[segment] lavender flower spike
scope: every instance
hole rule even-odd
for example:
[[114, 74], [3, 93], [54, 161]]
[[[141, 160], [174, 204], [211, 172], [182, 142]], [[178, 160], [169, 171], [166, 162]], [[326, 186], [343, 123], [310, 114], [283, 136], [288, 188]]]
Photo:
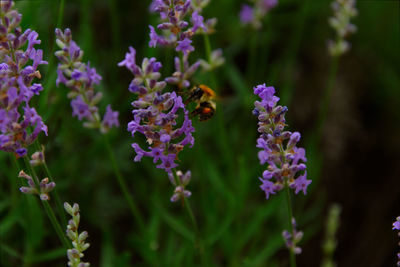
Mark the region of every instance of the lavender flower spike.
[[150, 38], [149, 47], [155, 47], [159, 45], [164, 46], [175, 46], [177, 51], [183, 51], [187, 54], [195, 49], [190, 44], [192, 37], [197, 34], [209, 34], [213, 32], [216, 23], [215, 19], [204, 20], [204, 18], [201, 14], [203, 8], [208, 5], [209, 0], [198, 0], [194, 1], [188, 0], [183, 1], [173, 0], [168, 1], [160, 0], [154, 0], [149, 8], [153, 12], [159, 13], [161, 19], [161, 23], [157, 27], [158, 30], [162, 30], [163, 34], [159, 35], [154, 27], [150, 25]]
[[278, 3], [278, 0], [256, 0], [252, 2], [254, 2], [254, 6], [246, 5], [248, 4], [243, 4], [241, 10], [239, 14], [240, 20], [244, 25], [252, 25], [252, 27], [256, 29], [260, 29], [262, 25], [262, 20], [271, 9], [275, 7]]
[[17, 177], [23, 178], [27, 180], [28, 186], [22, 186], [20, 189], [21, 192], [25, 194], [35, 194], [39, 195], [40, 199], [44, 201], [46, 201], [50, 199], [48, 193], [52, 191], [56, 185], [53, 181], [49, 183], [49, 179], [47, 178], [42, 179], [39, 185], [39, 190], [36, 186], [31, 176], [27, 175], [24, 171], [20, 171], [19, 176]]
[[[164, 81], [159, 82], [161, 63], [157, 62], [155, 58], [144, 58], [140, 67], [136, 63], [136, 52], [134, 48], [130, 47], [130, 52], [126, 54], [125, 59], [117, 65], [124, 66], [131, 71], [134, 77], [129, 87], [129, 91], [138, 95], [138, 99], [132, 102], [133, 110], [133, 119], [128, 125], [128, 129], [132, 134], [132, 138], [138, 132], [145, 136], [148, 144], [148, 150], [142, 149], [137, 142], [132, 144], [136, 154], [135, 161], [140, 161], [143, 156], [152, 157], [154, 163], [162, 162], [156, 166], [168, 172], [179, 165], [175, 162], [179, 153], [187, 145], [193, 146], [194, 140], [192, 133], [194, 129], [187, 110], [186, 110], [181, 97], [174, 92], [162, 92], [166, 85]], [[180, 116], [183, 116], [183, 123], [178, 128], [176, 119]]]
[[336, 31], [336, 37], [335, 41], [329, 40], [328, 45], [329, 51], [332, 56], [339, 56], [347, 52], [350, 48], [350, 43], [344, 39], [357, 30], [356, 26], [350, 23], [351, 18], [357, 15], [357, 11], [355, 7], [356, 0], [335, 0], [332, 4], [332, 9], [334, 12], [334, 17], [329, 18], [329, 23], [332, 28]]
[[87, 267], [91, 265], [89, 263], [81, 262], [81, 260], [84, 256], [83, 252], [89, 248], [90, 244], [85, 242], [89, 234], [85, 231], [79, 234], [78, 230], [80, 221], [79, 205], [76, 202], [72, 207], [69, 203], [65, 202], [64, 207], [67, 213], [73, 217], [69, 222], [67, 226], [66, 234], [72, 242], [73, 248], [67, 250], [68, 262], [68, 266], [75, 267]]
[[[2, 17], [0, 21], [0, 61], [0, 139], [0, 150], [8, 152], [13, 152], [18, 156], [25, 156], [27, 153], [27, 147], [34, 142], [40, 133], [43, 132], [47, 135], [47, 128], [42, 119], [37, 113], [35, 109], [30, 107], [29, 103], [33, 96], [38, 95], [43, 89], [42, 85], [38, 83], [34, 83], [35, 79], [40, 79], [41, 75], [38, 69], [39, 65], [48, 64], [43, 59], [43, 51], [34, 47], [41, 43], [36, 32], [28, 29], [23, 32], [19, 25], [23, 16], [14, 9], [14, 2], [10, 0], [5, 1], [1, 1], [0, 10]], [[29, 127], [33, 131], [28, 131]]]
[[56, 82], [58, 86], [61, 83], [71, 90], [67, 97], [71, 98], [72, 115], [77, 116], [79, 120], [85, 119], [84, 127], [100, 129], [100, 132], [107, 133], [113, 126], [117, 127], [119, 126], [118, 117], [118, 112], [112, 111], [111, 106], [107, 106], [107, 110], [103, 118], [100, 117], [97, 106], [102, 97], [102, 93], [94, 91], [94, 86], [100, 83], [101, 77], [96, 71], [95, 68], [91, 68], [89, 63], [86, 64], [82, 62], [83, 52], [79, 47], [72, 39], [72, 35], [70, 29], [66, 29], [63, 33], [59, 28], [55, 30], [57, 40], [56, 41], [57, 45], [62, 49], [55, 53], [60, 62], [57, 71], [58, 77]]
[[266, 193], [266, 198], [288, 186], [294, 189], [296, 194], [301, 191], [306, 195], [306, 190], [312, 180], [306, 180], [306, 165], [302, 162], [306, 162], [305, 150], [295, 146], [300, 139], [300, 133], [296, 132], [285, 131], [286, 124], [284, 116], [288, 109], [284, 107], [277, 105], [279, 98], [275, 96], [275, 89], [272, 87], [266, 87], [264, 84], [254, 87], [254, 94], [260, 97], [262, 101], [255, 101], [255, 108], [252, 113], [258, 117], [259, 123], [258, 122], [260, 136], [257, 141], [257, 148], [263, 149], [257, 154], [262, 165], [268, 162], [268, 167], [263, 173], [262, 178], [259, 178], [262, 183], [260, 187]]
[[175, 186], [174, 193], [171, 198], [171, 202], [176, 202], [179, 200], [184, 200], [184, 198], [187, 198], [191, 196], [191, 192], [185, 189], [188, 184], [189, 184], [191, 177], [191, 173], [192, 172], [188, 171], [184, 174], [180, 171], [176, 171], [176, 173], [177, 181], [175, 178], [173, 173], [168, 173], [169, 178], [171, 183]]
[[171, 77], [169, 77], [165, 78], [165, 81], [170, 84], [173, 84], [177, 86], [179, 90], [183, 88], [188, 88], [190, 85], [190, 81], [189, 83], [190, 78], [196, 71], [201, 63], [198, 61], [195, 63], [191, 65], [189, 64], [187, 55], [184, 55], [181, 60], [179, 57], [175, 57], [174, 63], [176, 71], [173, 73]]
[[296, 254], [301, 254], [302, 251], [300, 247], [297, 246], [297, 245], [301, 240], [303, 236], [303, 232], [296, 229], [296, 222], [295, 218], [292, 218], [293, 236], [292, 235], [289, 231], [285, 230], [283, 231], [282, 235], [285, 241], [285, 244], [288, 249], [292, 251]]

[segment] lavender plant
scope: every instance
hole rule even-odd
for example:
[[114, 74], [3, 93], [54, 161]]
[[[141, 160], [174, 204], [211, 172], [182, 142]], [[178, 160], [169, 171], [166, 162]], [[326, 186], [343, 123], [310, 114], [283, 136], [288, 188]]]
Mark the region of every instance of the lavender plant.
[[[400, 231], [400, 216], [398, 217], [397, 217], [395, 222], [393, 224], [392, 230], [396, 230]], [[397, 266], [400, 266], [400, 252], [398, 253], [397, 254], [397, 259], [398, 257]], [[398, 232], [398, 236], [400, 237], [400, 232]], [[400, 241], [399, 244], [400, 246]]]
[[23, 171], [20, 171], [19, 176], [17, 177], [23, 178], [27, 180], [28, 186], [22, 186], [20, 189], [21, 192], [25, 194], [35, 194], [39, 195], [40, 199], [45, 201], [49, 200], [49, 196], [48, 193], [53, 190], [55, 186], [55, 185], [54, 181], [49, 183], [49, 178], [45, 178], [41, 180], [39, 186], [39, 190], [37, 187], [31, 176], [30, 176]]
[[[265, 193], [267, 200], [271, 194], [274, 194], [282, 189], [289, 188], [294, 189], [297, 195], [301, 190], [305, 195], [308, 186], [312, 181], [306, 179], [306, 165], [303, 163], [307, 161], [305, 154], [305, 150], [296, 146], [300, 139], [300, 133], [296, 132], [285, 131], [286, 124], [284, 116], [288, 109], [277, 104], [279, 98], [275, 96], [275, 89], [262, 84], [254, 87], [254, 93], [262, 99], [254, 103], [255, 107], [253, 114], [258, 117], [259, 123], [258, 122], [260, 136], [257, 141], [257, 148], [263, 149], [257, 154], [262, 165], [268, 162], [268, 166], [260, 179], [262, 183], [261, 188]], [[305, 171], [302, 175], [298, 173]]]
[[90, 67], [90, 62], [86, 63], [82, 63], [83, 52], [79, 47], [72, 39], [71, 29], [66, 28], [63, 33], [59, 28], [55, 30], [57, 45], [61, 48], [55, 54], [60, 62], [57, 69], [57, 87], [61, 82], [71, 90], [67, 96], [71, 99], [72, 115], [77, 116], [79, 120], [85, 119], [84, 127], [100, 129], [101, 133], [106, 133], [114, 126], [119, 127], [118, 112], [112, 110], [110, 105], [108, 105], [102, 120], [96, 106], [100, 101], [102, 97], [101, 92], [95, 92], [94, 86], [98, 84], [102, 78], [97, 72], [95, 68]]
[[280, 100], [275, 94], [275, 89], [262, 84], [254, 87], [254, 94], [260, 97], [262, 101], [254, 101], [255, 108], [252, 113], [258, 117], [258, 132], [261, 134], [257, 141], [257, 148], [263, 149], [257, 154], [262, 165], [267, 163], [268, 167], [263, 173], [262, 178], [259, 178], [262, 183], [260, 187], [265, 193], [267, 200], [271, 194], [275, 194], [279, 191], [285, 189], [287, 198], [290, 232], [285, 231], [283, 234], [286, 244], [290, 251], [291, 266], [295, 266], [295, 254], [302, 251], [295, 245], [300, 241], [302, 234], [295, 229], [295, 222], [293, 217], [290, 196], [290, 188], [294, 189], [297, 195], [301, 190], [305, 195], [308, 187], [312, 181], [306, 179], [306, 164], [305, 150], [296, 146], [300, 139], [300, 133], [287, 131], [285, 129], [286, 125], [285, 116], [288, 108], [276, 104]]
[[85, 262], [81, 262], [81, 260], [84, 256], [83, 252], [89, 248], [90, 244], [85, 242], [88, 236], [88, 232], [84, 231], [80, 233], [78, 231], [80, 220], [79, 206], [76, 202], [72, 207], [69, 203], [65, 202], [64, 205], [65, 211], [73, 218], [69, 222], [67, 227], [66, 234], [71, 241], [73, 248], [67, 250], [68, 262], [68, 266], [75, 267], [87, 267], [91, 265]]
[[303, 236], [303, 232], [297, 230], [297, 226], [295, 218], [292, 218], [292, 220], [293, 236], [289, 231], [285, 230], [283, 231], [282, 235], [285, 241], [285, 244], [287, 248], [295, 254], [301, 254], [302, 250], [301, 248], [296, 245], [301, 241], [301, 240]]
[[30, 102], [34, 95], [38, 95], [44, 89], [40, 83], [34, 83], [35, 79], [40, 79], [41, 75], [38, 66], [48, 63], [43, 60], [43, 51], [34, 47], [41, 43], [36, 32], [30, 29], [23, 31], [19, 25], [23, 16], [14, 8], [14, 2], [10, 0], [1, 2], [0, 41], [0, 96], [0, 150], [8, 152], [12, 152], [21, 157], [27, 155], [27, 147], [33, 143], [42, 131], [47, 135], [47, 127], [34, 108], [30, 106]]
[[55, 30], [57, 45], [62, 49], [55, 52], [55, 54], [59, 61], [57, 72], [58, 76], [56, 82], [58, 86], [60, 82], [72, 90], [69, 92], [68, 97], [72, 99], [71, 104], [73, 116], [77, 116], [79, 120], [87, 119], [83, 126], [89, 128], [95, 128], [100, 130], [104, 135], [104, 142], [108, 152], [118, 183], [129, 206], [140, 228], [143, 229], [144, 225], [142, 217], [132, 197], [127, 188], [127, 184], [120, 171], [113, 152], [108, 140], [106, 133], [113, 127], [118, 127], [119, 123], [118, 118], [119, 112], [112, 110], [109, 104], [107, 108], [102, 120], [96, 106], [102, 98], [102, 93], [94, 91], [94, 85], [99, 84], [101, 77], [96, 71], [95, 68], [91, 68], [89, 62], [86, 64], [82, 62], [83, 52], [79, 47], [72, 39], [71, 29], [66, 28], [63, 33], [59, 28]]
[[[54, 189], [55, 183], [50, 178], [45, 178], [40, 181], [32, 166], [39, 163], [40, 157], [36, 152], [32, 156], [32, 162], [29, 161], [28, 154], [28, 147], [34, 143], [41, 132], [47, 133], [48, 129], [34, 107], [30, 104], [32, 98], [43, 90], [43, 86], [39, 83], [35, 83], [35, 79], [41, 79], [41, 74], [37, 67], [48, 63], [43, 60], [43, 51], [34, 47], [42, 42], [38, 38], [38, 33], [30, 29], [23, 31], [20, 26], [22, 15], [14, 8], [14, 2], [10, 0], [0, 1], [0, 61], [0, 132], [0, 150], [8, 152], [12, 152], [18, 157], [24, 157], [26, 167], [28, 168], [30, 176], [21, 170], [20, 177], [25, 178], [28, 186], [23, 186], [19, 189], [22, 193], [39, 195], [45, 210], [61, 241], [66, 245], [65, 239], [62, 236], [61, 228], [51, 207], [47, 201], [49, 197], [48, 193]], [[56, 202], [59, 199], [56, 193]]]
[[171, 173], [167, 173], [171, 183], [175, 186], [174, 193], [171, 198], [171, 202], [176, 202], [179, 200], [184, 201], [184, 199], [189, 197], [191, 196], [191, 192], [185, 188], [188, 184], [190, 181], [191, 177], [191, 173], [192, 172], [188, 171], [184, 174], [180, 171], [176, 171], [176, 175], [177, 179], [174, 177], [176, 176]]
[[339, 204], [333, 204], [329, 210], [328, 216], [326, 221], [325, 240], [323, 244], [323, 251], [324, 257], [320, 267], [333, 267], [337, 266], [333, 259], [333, 255], [335, 250], [337, 246], [337, 241], [335, 237], [340, 223], [340, 219], [341, 207]]
[[[151, 7], [151, 11], [159, 13], [161, 22], [156, 28], [164, 32], [159, 36], [154, 27], [150, 25], [150, 40], [149, 47], [166, 46], [174, 46], [176, 52], [180, 53], [180, 57], [175, 57], [175, 71], [172, 76], [165, 79], [166, 82], [177, 86], [179, 90], [190, 87], [190, 79], [201, 64], [205, 71], [210, 71], [218, 67], [224, 63], [222, 55], [222, 50], [219, 49], [212, 51], [209, 44], [208, 35], [213, 33], [215, 30], [214, 28], [217, 21], [215, 18], [205, 20], [201, 14], [203, 9], [208, 5], [209, 0], [184, 1], [172, 0], [153, 0]], [[207, 60], [200, 59], [191, 65], [189, 62], [189, 54], [196, 49], [192, 44], [193, 35], [204, 34], [207, 52]]]
[[344, 39], [351, 34], [356, 32], [357, 28], [355, 25], [350, 23], [350, 18], [357, 16], [357, 11], [355, 7], [356, 0], [335, 0], [331, 6], [334, 13], [333, 17], [329, 18], [329, 23], [332, 28], [336, 31], [336, 37], [335, 41], [331, 40], [328, 41], [328, 46], [330, 54], [335, 57], [342, 55], [350, 49], [350, 43]]
[[252, 0], [253, 4], [253, 6], [251, 6], [247, 4], [243, 4], [240, 11], [239, 15], [241, 23], [245, 25], [250, 25], [254, 28], [259, 30], [262, 26], [262, 21], [266, 14], [278, 4], [278, 0]]
[[[141, 66], [136, 65], [136, 52], [134, 48], [130, 47], [130, 52], [126, 54], [125, 58], [118, 66], [125, 66], [135, 76], [129, 87], [129, 91], [138, 95], [138, 99], [132, 102], [134, 109], [132, 112], [134, 119], [128, 125], [128, 129], [134, 138], [136, 131], [144, 135], [148, 144], [148, 150], [142, 149], [138, 143], [133, 143], [132, 146], [136, 152], [135, 161], [140, 161], [143, 156], [152, 157], [154, 163], [161, 162], [157, 167], [163, 169], [169, 174], [173, 168], [179, 166], [176, 162], [178, 155], [186, 145], [193, 147], [194, 143], [192, 122], [189, 118], [189, 113], [186, 109], [181, 97], [174, 92], [162, 92], [166, 85], [166, 81], [158, 81], [161, 75], [159, 71], [162, 65], [154, 58], [144, 58], [142, 62]], [[181, 126], [177, 128], [177, 119], [179, 116], [179, 110], [183, 116], [183, 121]]]

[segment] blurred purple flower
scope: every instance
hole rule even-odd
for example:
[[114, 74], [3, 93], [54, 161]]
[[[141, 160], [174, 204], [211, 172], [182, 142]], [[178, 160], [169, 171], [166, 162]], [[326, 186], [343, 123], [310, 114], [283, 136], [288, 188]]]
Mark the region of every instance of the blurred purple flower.
[[283, 231], [282, 235], [284, 239], [286, 247], [290, 250], [291, 250], [296, 254], [301, 254], [302, 250], [301, 248], [297, 246], [297, 242], [298, 244], [301, 240], [303, 236], [303, 232], [297, 230], [296, 220], [293, 217], [292, 220], [293, 236], [292, 238], [292, 234], [289, 231], [285, 230]]
[[240, 19], [243, 24], [248, 24], [252, 22], [254, 18], [254, 8], [246, 4], [243, 4], [241, 8], [240, 15]]
[[112, 111], [110, 105], [107, 106], [107, 110], [102, 121], [96, 105], [101, 101], [102, 94], [94, 91], [94, 85], [98, 85], [102, 78], [97, 72], [95, 68], [90, 67], [90, 61], [86, 64], [82, 62], [83, 51], [79, 47], [72, 39], [72, 34], [69, 28], [66, 28], [63, 33], [59, 28], [55, 30], [57, 45], [61, 48], [55, 54], [60, 62], [58, 65], [57, 74], [58, 76], [56, 82], [57, 86], [61, 83], [63, 84], [71, 90], [68, 96], [71, 100], [71, 106], [73, 110], [72, 115], [77, 116], [79, 120], [86, 119], [83, 127], [92, 128], [97, 128], [103, 133], [107, 133], [113, 126], [117, 127], [119, 126], [118, 117], [118, 112]]
[[253, 26], [253, 27], [257, 29], [261, 28], [263, 19], [269, 11], [273, 8], [278, 4], [278, 0], [255, 0], [254, 2], [254, 6], [252, 6], [245, 4], [242, 5], [241, 9], [239, 14], [240, 20], [244, 25], [249, 24]]

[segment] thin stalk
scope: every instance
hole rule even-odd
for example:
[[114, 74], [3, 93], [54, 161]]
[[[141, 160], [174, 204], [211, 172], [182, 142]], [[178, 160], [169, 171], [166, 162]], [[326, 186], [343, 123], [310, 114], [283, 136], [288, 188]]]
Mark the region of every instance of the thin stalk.
[[[48, 88], [50, 84], [54, 84], [55, 75], [50, 76], [50, 74], [54, 69], [53, 65], [55, 64], [54, 54], [54, 50], [55, 46], [53, 41], [50, 51], [50, 57], [48, 67], [46, 72], [47, 82], [45, 85], [45, 88]], [[65, 3], [65, 0], [60, 0], [59, 3], [58, 13], [57, 20], [56, 28], [61, 28], [62, 23], [63, 19]], [[42, 95], [42, 104], [45, 103], [44, 107], [45, 106], [47, 106], [48, 98], [49, 94], [49, 90], [44, 90], [43, 94]]]
[[[70, 248], [71, 246], [64, 233], [48, 201], [44, 201], [42, 200], [41, 202], [51, 223], [59, 238], [61, 242], [66, 249]], [[28, 156], [24, 156], [24, 159], [26, 167], [32, 176], [35, 184], [38, 189], [39, 189], [39, 179], [36, 173], [30, 164]]]
[[326, 119], [331, 100], [332, 93], [335, 83], [338, 69], [339, 61], [339, 57], [334, 57], [331, 65], [330, 68], [329, 76], [327, 82], [327, 86], [323, 96], [322, 103], [317, 119], [317, 123], [315, 131], [316, 135], [315, 142], [318, 143], [322, 135], [322, 132], [325, 120]]
[[106, 134], [104, 134], [104, 142], [108, 152], [114, 172], [121, 190], [132, 212], [132, 213], [140, 228], [140, 230], [144, 230], [145, 228], [144, 221], [141, 214], [140, 213], [128, 189], [127, 184], [120, 171], [116, 161], [115, 156], [109, 142], [108, 138]]
[[275, 84], [277, 79], [281, 72], [284, 72], [287, 79], [284, 79], [285, 83], [281, 88], [281, 102], [284, 105], [290, 105], [293, 95], [294, 85], [294, 80], [289, 77], [294, 77], [293, 70], [298, 59], [298, 54], [300, 47], [302, 43], [302, 38], [304, 35], [304, 31], [310, 8], [309, 8], [311, 0], [303, 0], [298, 2], [300, 6], [300, 10], [293, 25], [295, 26], [292, 36], [289, 42], [289, 46], [285, 53], [284, 58], [278, 66], [275, 71], [270, 80], [272, 84]]
[[261, 33], [258, 31], [254, 32], [253, 33], [250, 40], [248, 50], [248, 57], [247, 68], [246, 77], [248, 82], [252, 84], [254, 79], [255, 70], [257, 53], [257, 49], [258, 35]]
[[[67, 226], [67, 221], [65, 213], [63, 207], [62, 203], [59, 196], [58, 192], [55, 187], [53, 190], [53, 192], [54, 196], [56, 205], [59, 215], [61, 219], [62, 226], [65, 227]], [[46, 176], [49, 178], [50, 182], [54, 181], [51, 174], [46, 162], [45, 160], [43, 164], [44, 165], [42, 165], [46, 173]]]
[[[206, 58], [209, 63], [211, 63], [211, 58], [212, 50], [211, 45], [208, 34], [203, 34], [204, 42], [206, 57]], [[215, 76], [215, 74], [213, 70], [211, 70], [210, 73], [211, 82], [211, 86], [213, 89], [217, 89], [217, 82]]]
[[[223, 151], [224, 160], [230, 174], [233, 174], [234, 168], [235, 170], [233, 154], [227, 151], [231, 151], [228, 140], [228, 136], [226, 130], [224, 118], [221, 108], [219, 112], [217, 107], [216, 116], [218, 123], [217, 129], [217, 133], [219, 137], [218, 139], [222, 141], [218, 144], [220, 144], [221, 154]], [[203, 34], [204, 38], [204, 42], [207, 61], [211, 61], [211, 56], [212, 50], [208, 34]], [[211, 87], [216, 91], [218, 86], [214, 71], [212, 69], [210, 72], [211, 83]]]
[[[292, 221], [293, 215], [291, 201], [290, 192], [288, 184], [285, 185], [285, 186], [287, 205], [288, 211], [289, 227], [291, 235], [294, 241], [294, 231]], [[296, 263], [294, 249], [289, 249], [290, 255], [290, 263], [291, 267], [296, 267]]]
[[[18, 191], [18, 182], [15, 176], [13, 175], [11, 175], [10, 184], [11, 182], [11, 198], [12, 208], [15, 209], [17, 208], [17, 204], [19, 196]], [[14, 168], [16, 169], [16, 173], [18, 173], [20, 169], [17, 161], [15, 156], [11, 153], [9, 153], [9, 157], [11, 162], [14, 164]]]
[[[198, 252], [203, 266], [205, 262], [204, 257], [204, 244], [202, 239], [201, 236], [198, 225], [191, 207], [189, 200], [185, 197], [184, 196], [183, 203], [183, 204], [190, 218], [193, 228], [195, 232], [195, 247], [197, 251]], [[173, 170], [172, 171], [174, 178], [176, 184], [183, 187], [181, 180], [177, 177], [176, 172], [177, 171]]]
[[[67, 221], [64, 209], [60, 198], [58, 192], [57, 187], [55, 187], [52, 191], [54, 196], [57, 210], [58, 210], [59, 216], [61, 219], [61, 223], [63, 227], [66, 227], [67, 225]], [[46, 175], [49, 179], [50, 182], [55, 182], [51, 174], [47, 164], [46, 161], [45, 157], [44, 156], [44, 161], [42, 165], [44, 172], [45, 170]], [[41, 151], [41, 147], [37, 139], [35, 142], [36, 149], [39, 151]]]

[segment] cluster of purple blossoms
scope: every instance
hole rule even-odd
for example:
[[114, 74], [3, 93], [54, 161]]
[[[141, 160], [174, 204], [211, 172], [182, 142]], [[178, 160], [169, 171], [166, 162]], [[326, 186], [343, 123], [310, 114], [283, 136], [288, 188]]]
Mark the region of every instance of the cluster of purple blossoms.
[[192, 66], [189, 62], [189, 54], [196, 49], [192, 45], [192, 39], [195, 34], [209, 34], [213, 33], [216, 22], [215, 18], [205, 20], [201, 14], [203, 9], [207, 6], [210, 0], [198, 0], [194, 1], [188, 0], [184, 1], [178, 0], [154, 0], [151, 5], [150, 11], [159, 13], [162, 22], [156, 27], [163, 32], [162, 36], [158, 34], [153, 26], [149, 25], [150, 31], [150, 40], [149, 47], [164, 46], [174, 46], [177, 53], [182, 52], [182, 57], [175, 57], [175, 71], [172, 76], [167, 78], [166, 82], [176, 85], [180, 89], [190, 87], [189, 79], [193, 75], [201, 64], [206, 71], [216, 68], [224, 63], [221, 50], [216, 50], [212, 52], [212, 56], [207, 60], [197, 60]]
[[94, 85], [99, 84], [101, 77], [96, 71], [95, 68], [91, 68], [89, 62], [86, 64], [82, 62], [83, 52], [79, 47], [72, 39], [72, 35], [70, 29], [67, 28], [63, 33], [59, 28], [55, 30], [57, 45], [61, 48], [55, 54], [60, 62], [57, 71], [58, 76], [56, 81], [57, 86], [61, 83], [63, 84], [71, 90], [67, 96], [72, 99], [71, 104], [73, 116], [77, 116], [79, 120], [86, 119], [83, 127], [100, 129], [101, 133], [106, 133], [114, 126], [119, 127], [118, 112], [112, 110], [110, 105], [108, 105], [102, 121], [96, 105], [100, 102], [103, 94], [94, 91]]
[[10, 0], [0, 2], [1, 15], [0, 28], [0, 111], [0, 150], [16, 153], [19, 157], [27, 154], [27, 147], [35, 141], [41, 131], [47, 135], [47, 128], [42, 119], [37, 113], [35, 109], [29, 106], [30, 101], [34, 95], [38, 95], [43, 89], [42, 85], [38, 83], [33, 83], [36, 78], [41, 79], [41, 74], [37, 69], [39, 65], [48, 64], [43, 59], [43, 51], [39, 49], [35, 49], [35, 45], [42, 43], [38, 38], [38, 34], [30, 29], [24, 31], [19, 27], [22, 17], [14, 8], [14, 2]]
[[[161, 168], [168, 172], [179, 165], [175, 162], [180, 151], [187, 145], [193, 146], [194, 140], [192, 133], [194, 129], [189, 118], [189, 112], [186, 110], [181, 97], [174, 92], [162, 92], [166, 85], [165, 81], [157, 82], [161, 75], [159, 71], [162, 66], [155, 58], [144, 58], [142, 62], [141, 66], [136, 65], [136, 52], [134, 48], [130, 47], [130, 52], [126, 53], [125, 59], [117, 65], [124, 66], [133, 73], [134, 78], [129, 86], [129, 91], [138, 95], [138, 99], [132, 102], [134, 119], [128, 125], [128, 129], [134, 138], [135, 133], [138, 132], [144, 135], [149, 146], [147, 151], [141, 148], [138, 143], [133, 143], [132, 146], [136, 153], [135, 161], [140, 161], [143, 156], [152, 157], [154, 163], [161, 162], [156, 168]], [[179, 110], [183, 116], [181, 127], [177, 127], [177, 120]]]
[[[279, 98], [275, 96], [275, 89], [272, 87], [266, 87], [265, 84], [259, 85], [254, 88], [254, 94], [260, 97], [262, 101], [255, 101], [255, 108], [252, 113], [259, 118], [258, 131], [261, 134], [257, 141], [257, 148], [263, 149], [257, 154], [262, 165], [268, 162], [268, 167], [263, 173], [263, 177], [258, 179], [262, 181], [261, 189], [265, 191], [267, 200], [271, 194], [274, 194], [279, 191], [288, 186], [294, 189], [296, 194], [301, 191], [306, 195], [306, 190], [311, 181], [306, 179], [306, 165], [301, 162], [306, 162], [305, 150], [295, 146], [300, 139], [300, 133], [296, 132], [284, 131], [286, 125], [284, 116], [288, 109], [277, 104]], [[304, 174], [298, 176], [297, 173], [304, 171]]]
[[336, 37], [335, 41], [331, 40], [328, 41], [328, 45], [329, 51], [332, 56], [339, 56], [347, 52], [350, 48], [350, 43], [344, 39], [356, 31], [357, 27], [349, 22], [351, 18], [357, 15], [357, 11], [355, 7], [356, 1], [354, 0], [335, 0], [331, 6], [334, 13], [334, 17], [329, 18], [329, 23], [332, 28], [336, 31]]
[[[393, 227], [392, 230], [396, 230], [400, 231], [400, 217], [399, 215], [396, 219], [397, 220], [393, 223]], [[397, 254], [398, 259], [397, 266], [400, 266], [400, 252], [398, 253]], [[400, 237], [400, 232], [398, 232], [398, 236]], [[400, 241], [399, 244], [400, 246]]]
[[256, 0], [252, 2], [254, 2], [254, 6], [252, 6], [245, 4], [242, 5], [241, 10], [239, 14], [241, 22], [245, 25], [250, 24], [248, 25], [252, 25], [255, 29], [260, 29], [262, 25], [262, 20], [271, 9], [275, 7], [278, 3], [278, 0]]
[[296, 254], [301, 254], [302, 250], [301, 248], [296, 245], [301, 241], [301, 240], [303, 236], [303, 232], [297, 230], [297, 226], [295, 218], [292, 218], [293, 238], [292, 235], [289, 231], [285, 230], [282, 233], [283, 239], [284, 237], [286, 247], [290, 250], [294, 252]]
[[[156, 47], [157, 45], [166, 46], [174, 46], [177, 52], [181, 51], [186, 55], [195, 49], [191, 44], [193, 35], [201, 33], [206, 34], [214, 33], [214, 27], [216, 23], [216, 19], [215, 18], [204, 21], [202, 14], [201, 16], [202, 9], [208, 4], [203, 1], [194, 1], [188, 0], [184, 1], [180, 0], [154, 0], [151, 6], [151, 11], [159, 14], [162, 21], [157, 27], [158, 30], [162, 30], [164, 34], [162, 35], [158, 35], [154, 27], [150, 25], [150, 38], [149, 47]], [[189, 17], [190, 21], [184, 20]]]
[[48, 193], [53, 190], [56, 185], [53, 181], [49, 183], [49, 179], [47, 178], [42, 179], [37, 187], [31, 176], [27, 175], [24, 171], [20, 171], [19, 176], [17, 177], [23, 178], [27, 180], [28, 186], [24, 186], [20, 187], [20, 191], [25, 194], [35, 194], [39, 195], [40, 199], [44, 201], [46, 201], [50, 199]]

